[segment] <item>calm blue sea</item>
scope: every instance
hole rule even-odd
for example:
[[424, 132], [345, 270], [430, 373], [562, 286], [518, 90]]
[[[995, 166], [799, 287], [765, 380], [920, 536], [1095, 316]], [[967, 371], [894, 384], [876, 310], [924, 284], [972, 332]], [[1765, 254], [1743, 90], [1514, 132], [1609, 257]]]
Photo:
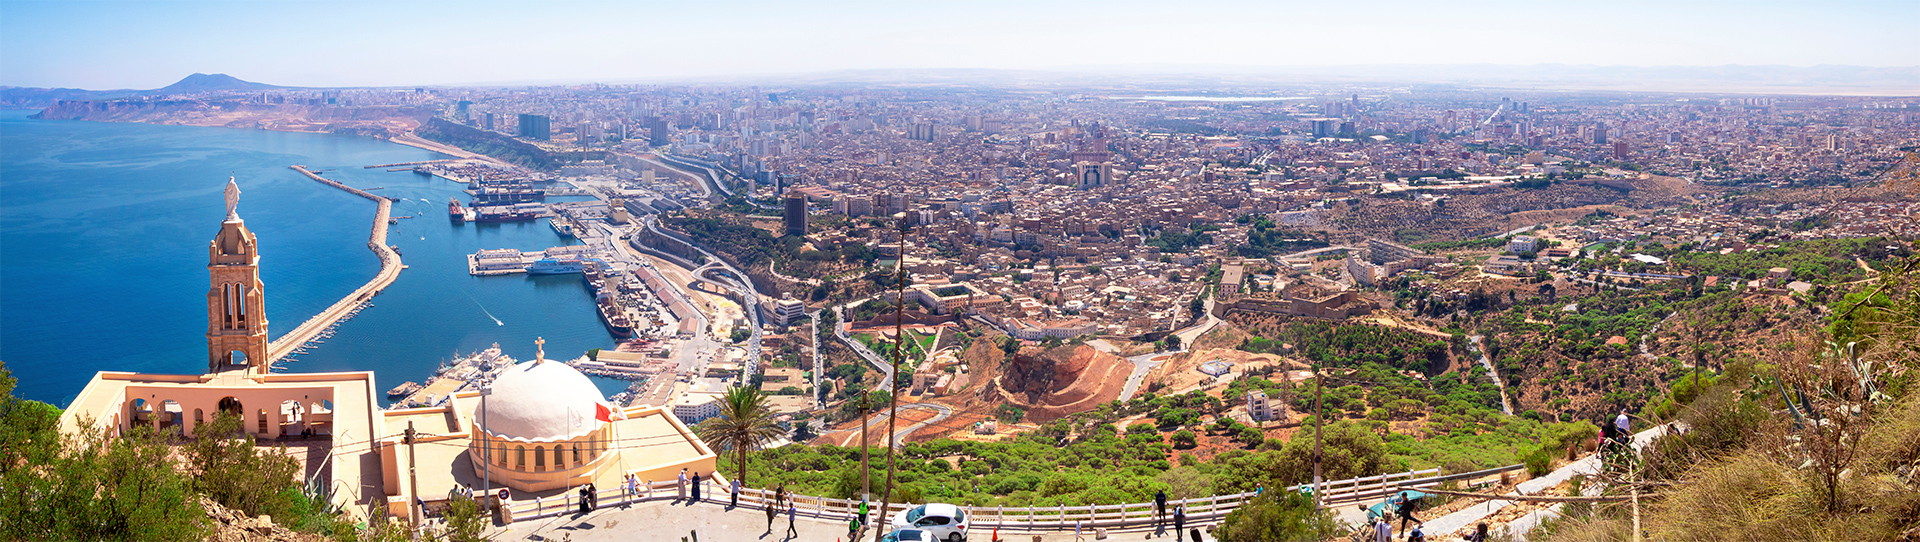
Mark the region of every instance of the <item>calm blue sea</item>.
[[[452, 226], [445, 215], [446, 202], [465, 187], [441, 179], [361, 166], [445, 158], [437, 153], [368, 138], [241, 129], [31, 120], [31, 111], [0, 111], [0, 359], [19, 381], [16, 395], [65, 406], [98, 370], [198, 374], [206, 368], [207, 245], [225, 214], [221, 194], [229, 175], [235, 176], [243, 193], [238, 212], [259, 239], [270, 332], [281, 335], [372, 278], [379, 265], [365, 244], [374, 210], [372, 202], [310, 180], [286, 166], [302, 163], [333, 179], [398, 199], [394, 215], [421, 215], [391, 227], [389, 242], [399, 246], [407, 270], [359, 316], [342, 324], [337, 335], [287, 367], [292, 372], [374, 370], [382, 391], [407, 380], [422, 381], [442, 361], [498, 342], [509, 355], [530, 360], [536, 337], [544, 337], [549, 358], [571, 359], [589, 348], [614, 346], [578, 276], [470, 277], [463, 256], [482, 248], [538, 249], [568, 243], [543, 222]], [[600, 379], [600, 388], [611, 395], [625, 383]]]

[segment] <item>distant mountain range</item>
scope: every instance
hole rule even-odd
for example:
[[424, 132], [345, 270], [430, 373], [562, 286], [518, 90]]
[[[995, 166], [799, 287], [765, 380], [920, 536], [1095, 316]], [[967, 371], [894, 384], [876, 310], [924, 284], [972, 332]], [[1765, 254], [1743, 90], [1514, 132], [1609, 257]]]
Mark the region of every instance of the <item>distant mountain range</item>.
[[112, 90], [92, 90], [64, 88], [0, 87], [0, 107], [46, 107], [60, 100], [101, 100], [147, 96], [184, 95], [211, 92], [268, 90], [293, 88], [246, 81], [226, 74], [209, 74], [195, 73], [163, 88], [147, 90], [122, 89]]

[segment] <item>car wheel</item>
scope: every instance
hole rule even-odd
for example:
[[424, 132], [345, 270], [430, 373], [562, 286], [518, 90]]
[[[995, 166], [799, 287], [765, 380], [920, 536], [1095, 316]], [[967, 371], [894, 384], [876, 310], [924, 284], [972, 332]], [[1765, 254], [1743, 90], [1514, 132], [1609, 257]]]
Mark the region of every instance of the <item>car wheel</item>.
[[946, 542], [964, 542], [964, 537], [961, 533], [955, 532], [949, 534], [946, 538]]

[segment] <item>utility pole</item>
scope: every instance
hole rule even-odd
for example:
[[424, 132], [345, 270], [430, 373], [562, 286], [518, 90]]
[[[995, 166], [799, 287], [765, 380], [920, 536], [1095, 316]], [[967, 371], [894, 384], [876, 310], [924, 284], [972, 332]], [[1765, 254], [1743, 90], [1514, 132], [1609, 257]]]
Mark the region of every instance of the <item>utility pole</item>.
[[408, 503], [409, 511], [409, 518], [415, 528], [419, 527], [421, 510], [418, 505], [421, 501], [418, 491], [415, 454], [416, 433], [413, 422], [409, 421], [408, 426], [404, 433], [403, 442], [407, 446], [410, 492], [413, 501]]
[[1315, 420], [1314, 433], [1315, 442], [1314, 455], [1313, 491], [1316, 509], [1323, 507], [1324, 499], [1320, 485], [1322, 481], [1322, 446], [1321, 429], [1323, 421], [1322, 400], [1324, 384], [1320, 370], [1320, 365], [1316, 362], [1313, 366], [1316, 388], [1314, 407], [1314, 416]]
[[[888, 383], [890, 408], [888, 437], [889, 443], [887, 462], [888, 472], [886, 484], [883, 488], [883, 497], [877, 518], [886, 519], [895, 475], [895, 449], [897, 445], [895, 431], [897, 417], [898, 399], [900, 392], [898, 375], [904, 351], [904, 336], [903, 332], [905, 275], [904, 270], [905, 248], [909, 231], [908, 214], [903, 212], [895, 215], [900, 225], [900, 238], [896, 264], [896, 342], [891, 374], [887, 377], [892, 380]], [[874, 531], [874, 542], [881, 542], [883, 528]]]
[[862, 448], [861, 461], [863, 490], [861, 499], [864, 503], [871, 499], [869, 459], [870, 441], [868, 435], [868, 429], [870, 422], [867, 417], [869, 410], [869, 391], [863, 391], [860, 398], [860, 410], [859, 419], [862, 424], [861, 429], [861, 439]]

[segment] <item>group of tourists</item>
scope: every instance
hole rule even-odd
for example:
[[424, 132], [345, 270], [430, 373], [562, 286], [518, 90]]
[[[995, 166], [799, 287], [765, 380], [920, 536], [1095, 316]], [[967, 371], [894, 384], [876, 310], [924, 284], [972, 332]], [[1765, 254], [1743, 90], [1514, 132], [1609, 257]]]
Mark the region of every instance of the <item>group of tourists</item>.
[[[1162, 534], [1168, 513], [1167, 502], [1167, 497], [1164, 491], [1156, 491], [1154, 499], [1156, 514], [1156, 534]], [[1188, 534], [1185, 529], [1186, 517], [1184, 506], [1175, 506], [1172, 517], [1176, 542], [1184, 542]], [[1197, 528], [1192, 530], [1191, 537], [1194, 542], [1201, 542], [1201, 531]]]
[[[789, 522], [787, 537], [791, 538], [797, 536], [796, 523], [797, 511], [790, 494], [783, 483], [775, 489], [771, 501], [764, 507], [767, 520], [766, 533], [772, 533], [772, 526], [781, 510], [784, 509]], [[740, 487], [736, 479], [733, 485], [735, 494], [734, 499], [736, 504]]]
[[[699, 472], [693, 472], [689, 482], [689, 474], [687, 469], [683, 468], [679, 475], [677, 484], [678, 492], [678, 499], [685, 500], [688, 505], [701, 501], [701, 491], [702, 481]], [[688, 498], [689, 487], [691, 490], [691, 499]]]
[[596, 488], [594, 484], [590, 482], [579, 487], [579, 514], [584, 515], [589, 513], [597, 508], [597, 501], [598, 497]]

